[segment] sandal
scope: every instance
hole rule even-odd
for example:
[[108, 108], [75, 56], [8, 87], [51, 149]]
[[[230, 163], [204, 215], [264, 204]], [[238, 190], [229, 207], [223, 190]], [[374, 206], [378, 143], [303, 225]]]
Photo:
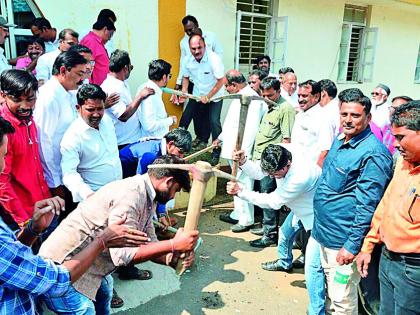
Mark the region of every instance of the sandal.
[[153, 276], [151, 271], [149, 270], [145, 270], [139, 269], [133, 266], [129, 266], [131, 267], [126, 267], [121, 270], [121, 267], [118, 276], [120, 280], [148, 280], [152, 278]]
[[114, 288], [113, 293], [113, 294], [111, 302], [111, 308], [120, 308], [124, 305], [124, 301], [121, 297], [120, 298]]

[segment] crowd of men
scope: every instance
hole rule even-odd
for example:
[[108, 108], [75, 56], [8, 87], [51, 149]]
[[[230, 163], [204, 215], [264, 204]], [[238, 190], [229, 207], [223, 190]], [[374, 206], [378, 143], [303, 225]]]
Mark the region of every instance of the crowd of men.
[[[221, 220], [230, 224], [233, 233], [251, 232], [262, 237], [250, 242], [250, 246], [261, 248], [278, 245], [278, 259], [262, 263], [261, 267], [266, 271], [288, 272], [304, 267], [310, 314], [358, 314], [358, 288], [361, 277], [373, 279], [368, 290], [380, 289], [380, 300], [372, 299], [372, 309], [379, 303], [381, 314], [418, 314], [420, 307], [420, 101], [403, 95], [390, 98], [391, 89], [379, 83], [368, 98], [357, 87], [340, 91], [330, 79], [298, 81], [296, 73], [289, 67], [281, 68], [278, 74], [270, 72], [270, 56], [257, 57], [254, 70], [245, 75], [234, 69], [225, 72], [222, 57], [223, 51], [215, 34], [201, 29], [196, 18], [188, 15], [181, 21], [186, 35], [180, 41], [181, 59], [175, 89], [196, 96], [191, 98], [172, 96], [171, 102], [185, 107], [177, 129], [178, 117], [167, 115], [161, 92], [171, 78], [171, 64], [161, 59], [150, 61], [147, 82], [140, 85], [133, 98], [127, 81], [133, 68], [129, 53], [113, 47], [112, 38], [117, 18], [111, 10], [103, 9], [90, 31], [77, 32], [69, 27], [59, 32], [44, 18], [35, 18], [31, 28], [34, 37], [28, 41], [27, 54], [8, 61], [0, 50], [0, 240], [0, 313], [31, 314], [47, 308], [59, 314], [109, 314], [111, 307], [121, 307], [124, 301], [113, 289], [112, 273], [116, 270], [121, 279], [150, 279], [153, 273], [133, 266], [148, 260], [174, 267], [182, 257], [185, 268], [193, 265], [198, 232], [180, 229], [172, 239], [158, 238], [154, 224], [173, 225], [174, 221], [167, 217], [165, 205], [181, 188], [189, 192], [191, 184], [188, 172], [180, 169], [148, 168], [149, 164], [185, 164], [184, 156], [192, 150], [207, 147], [212, 136], [211, 164], [217, 165], [221, 156], [234, 168], [238, 164], [237, 181], [228, 181], [226, 190], [234, 199], [234, 212], [220, 215]], [[225, 120], [221, 124], [222, 96], [227, 94], [251, 97], [245, 121], [241, 113], [243, 105], [238, 97], [230, 103]], [[4, 43], [10, 24], [0, 16], [0, 44]], [[254, 206], [261, 207], [263, 216], [261, 227], [255, 228]], [[242, 143], [238, 148], [237, 137], [241, 124], [245, 124]], [[293, 262], [292, 249], [299, 247], [303, 253]], [[192, 121], [196, 137], [194, 141], [187, 129]], [[379, 262], [379, 281], [371, 267]], [[375, 248], [381, 253], [376, 261], [372, 255]]]

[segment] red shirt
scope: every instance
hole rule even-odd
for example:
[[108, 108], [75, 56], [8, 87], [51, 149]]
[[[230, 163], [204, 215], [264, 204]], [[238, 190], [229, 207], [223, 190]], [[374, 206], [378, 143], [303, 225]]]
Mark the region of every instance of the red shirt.
[[0, 203], [4, 208], [18, 224], [22, 224], [32, 217], [34, 205], [37, 201], [51, 197], [51, 195], [45, 180], [40, 160], [36, 126], [32, 119], [27, 123], [16, 118], [9, 110], [5, 103], [0, 106], [0, 116], [10, 122], [15, 129], [15, 133], [8, 135], [8, 143], [7, 154], [5, 157], [5, 169], [0, 175]]
[[85, 46], [91, 49], [93, 58], [95, 62], [92, 75], [88, 82], [95, 84], [101, 85], [106, 78], [106, 77], [109, 72], [109, 57], [101, 38], [96, 34], [91, 31], [80, 41], [80, 44]]

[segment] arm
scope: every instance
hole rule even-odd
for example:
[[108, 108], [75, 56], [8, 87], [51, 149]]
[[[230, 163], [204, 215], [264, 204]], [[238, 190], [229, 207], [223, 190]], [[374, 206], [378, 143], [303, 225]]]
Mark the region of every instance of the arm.
[[207, 101], [202, 103], [207, 103], [221, 88], [224, 84], [224, 79], [222, 78], [218, 79], [217, 80], [217, 81], [213, 87], [210, 91], [205, 97], [207, 98]]
[[281, 133], [283, 137], [283, 143], [289, 143], [291, 142], [291, 138], [292, 130], [294, 124], [295, 118], [296, 113], [294, 109], [291, 105], [287, 103], [287, 108], [282, 118], [280, 123], [280, 127]]
[[252, 156], [253, 149], [256, 136], [258, 132], [259, 126], [262, 118], [264, 114], [265, 103], [258, 101], [252, 101], [250, 105], [249, 105], [247, 117], [244, 131], [242, 144], [241, 148], [247, 156]]
[[260, 180], [266, 176], [268, 176], [262, 170], [260, 166], [260, 160], [256, 161], [246, 160], [246, 162], [242, 165], [240, 165], [240, 167], [245, 174], [251, 178], [255, 179], [256, 180]]
[[175, 89], [177, 89], [181, 88], [182, 84], [183, 77], [185, 70], [185, 65], [187, 61], [189, 55], [191, 55], [189, 50], [187, 52], [183, 47], [183, 42], [185, 39], [184, 37], [180, 42], [180, 53], [179, 70], [176, 82], [176, 86]]

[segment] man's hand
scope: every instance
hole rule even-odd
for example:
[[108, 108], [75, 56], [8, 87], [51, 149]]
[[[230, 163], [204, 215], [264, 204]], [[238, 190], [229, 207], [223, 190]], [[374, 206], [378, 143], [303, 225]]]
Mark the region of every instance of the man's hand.
[[194, 230], [195, 231], [185, 231], [184, 228], [179, 228], [173, 240], [174, 249], [175, 251], [184, 252], [193, 250], [196, 243], [198, 239], [198, 231]]
[[51, 198], [47, 199], [36, 202], [34, 206], [34, 212], [32, 218], [32, 230], [36, 233], [40, 234], [47, 228], [48, 228], [52, 221], [55, 215], [59, 215], [61, 211], [65, 211], [64, 204], [64, 200], [58, 196]]
[[354, 255], [349, 252], [344, 248], [341, 248], [337, 254], [336, 259], [339, 265], [348, 264], [352, 263], [355, 258], [355, 255]]
[[147, 87], [145, 87], [139, 92], [138, 97], [142, 100], [143, 100], [150, 96], [151, 95], [155, 94], [155, 93], [154, 89]]
[[215, 148], [219, 148], [221, 145], [222, 141], [220, 139], [217, 139], [213, 140], [212, 144]]
[[107, 248], [133, 247], [137, 247], [144, 244], [148, 243], [150, 240], [146, 233], [133, 229], [131, 229], [123, 224], [126, 220], [126, 215], [118, 221], [111, 225], [106, 228], [98, 237], [102, 238]]
[[226, 185], [226, 190], [229, 195], [237, 195], [240, 191], [241, 193], [242, 189], [236, 181], [228, 181]]
[[368, 267], [371, 261], [371, 254], [367, 253], [364, 253], [360, 252], [357, 257], [357, 262], [356, 260], [358, 272], [360, 273], [361, 277], [365, 278], [366, 277], [368, 276]]
[[244, 150], [237, 150], [235, 148], [232, 154], [232, 157], [233, 161], [237, 161], [239, 164], [239, 166], [241, 166], [246, 163], [246, 158]]
[[176, 105], [179, 105], [180, 104], [178, 96], [174, 94], [172, 94], [170, 98], [170, 102]]
[[204, 104], [206, 104], [210, 102], [209, 97], [208, 99], [207, 95], [203, 96], [200, 96], [200, 102]]
[[112, 93], [106, 97], [105, 103], [104, 105], [105, 109], [107, 109], [113, 106], [119, 102], [120, 98], [120, 97], [119, 93]]

